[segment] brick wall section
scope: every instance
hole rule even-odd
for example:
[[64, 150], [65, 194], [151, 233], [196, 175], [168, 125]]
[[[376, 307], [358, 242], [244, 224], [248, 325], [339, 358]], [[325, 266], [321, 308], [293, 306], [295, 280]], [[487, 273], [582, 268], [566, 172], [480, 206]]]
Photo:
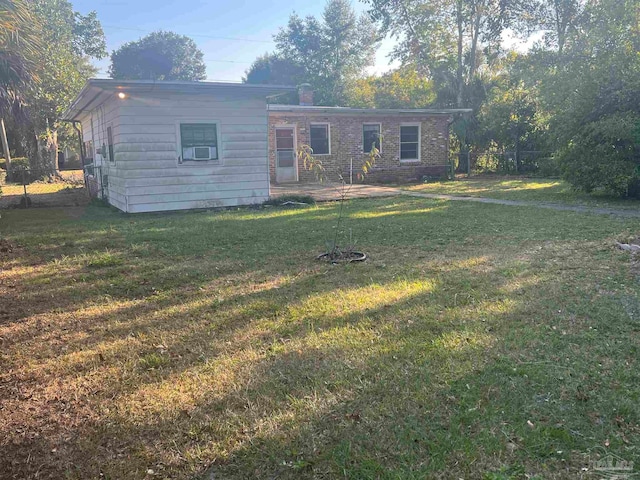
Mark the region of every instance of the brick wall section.
[[[377, 160], [375, 168], [363, 181], [369, 183], [406, 182], [421, 180], [425, 176], [445, 176], [448, 163], [449, 125], [452, 118], [448, 115], [424, 115], [419, 116], [401, 115], [355, 115], [342, 114], [269, 112], [269, 155], [271, 179], [275, 182], [275, 126], [290, 125], [296, 126], [297, 145], [309, 144], [309, 128], [311, 123], [330, 123], [331, 155], [319, 155], [329, 175], [334, 177], [339, 170], [348, 176], [351, 158], [353, 160], [354, 172], [358, 170], [367, 156], [363, 151], [363, 124], [370, 124], [380, 123], [382, 132], [381, 158]], [[406, 123], [421, 123], [421, 161], [410, 163], [400, 162], [400, 126]], [[299, 181], [304, 182], [316, 181], [312, 174], [299, 165]]]

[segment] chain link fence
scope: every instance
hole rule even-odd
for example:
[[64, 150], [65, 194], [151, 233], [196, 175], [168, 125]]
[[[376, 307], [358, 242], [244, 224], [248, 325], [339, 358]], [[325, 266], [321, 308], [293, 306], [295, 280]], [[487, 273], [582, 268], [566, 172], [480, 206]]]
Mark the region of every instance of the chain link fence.
[[451, 159], [454, 170], [458, 174], [465, 174], [469, 176], [485, 174], [522, 175], [559, 176], [559, 171], [552, 153], [541, 151], [505, 151], [501, 152], [493, 151], [471, 151], [469, 152], [452, 152]]
[[0, 209], [15, 208], [54, 207], [68, 207], [81, 206], [88, 203], [89, 197], [85, 184], [85, 179], [82, 170], [63, 170], [45, 174], [23, 165], [12, 165], [0, 171]]

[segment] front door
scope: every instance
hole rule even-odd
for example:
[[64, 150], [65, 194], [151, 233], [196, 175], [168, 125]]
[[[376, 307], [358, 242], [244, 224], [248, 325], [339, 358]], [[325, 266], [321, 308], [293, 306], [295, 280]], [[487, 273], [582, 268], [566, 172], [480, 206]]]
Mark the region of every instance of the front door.
[[276, 183], [296, 182], [298, 180], [297, 163], [295, 148], [295, 131], [294, 127], [276, 127]]

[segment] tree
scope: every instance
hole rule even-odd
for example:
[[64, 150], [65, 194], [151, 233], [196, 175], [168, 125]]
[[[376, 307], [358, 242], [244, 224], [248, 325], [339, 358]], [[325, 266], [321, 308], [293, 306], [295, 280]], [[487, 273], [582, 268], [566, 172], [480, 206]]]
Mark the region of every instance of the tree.
[[310, 83], [314, 89], [315, 101], [321, 105], [339, 105], [346, 101], [348, 88], [363, 75], [366, 67], [373, 64], [375, 49], [379, 40], [376, 30], [367, 17], [363, 16], [358, 17], [350, 6], [347, 0], [329, 0], [320, 19], [310, 16], [302, 18], [294, 13], [290, 17], [287, 26], [281, 29], [275, 37], [276, 47], [274, 54], [259, 58], [247, 73], [246, 81], [250, 83], [280, 83], [283, 79], [291, 81], [286, 83]]
[[167, 31], [156, 31], [136, 41], [128, 42], [111, 54], [110, 76], [115, 79], [171, 80], [199, 81], [206, 79], [206, 68], [203, 58], [203, 54], [194, 41], [186, 36]]
[[[257, 58], [246, 72], [243, 82], [253, 84], [292, 85], [298, 85], [305, 82], [305, 75], [303, 67], [299, 64], [283, 58], [276, 54], [265, 53], [265, 54]], [[290, 104], [296, 102], [297, 93], [289, 93], [277, 97], [275, 101], [281, 103]]]
[[566, 43], [562, 66], [546, 77], [542, 91], [551, 112], [550, 130], [561, 160], [565, 177], [577, 188], [588, 192], [600, 190], [620, 196], [640, 196], [640, 56], [640, 6], [635, 0], [602, 0], [586, 4], [580, 26], [572, 32]]
[[59, 139], [68, 144], [75, 144], [75, 134], [70, 126], [60, 122], [61, 115], [86, 82], [96, 71], [89, 61], [89, 57], [101, 58], [107, 55], [103, 31], [94, 11], [85, 16], [74, 11], [71, 3], [66, 0], [32, 0], [31, 7], [34, 16], [38, 18], [41, 25], [39, 33], [43, 43], [38, 50], [37, 66], [35, 71], [40, 80], [27, 92], [28, 113], [29, 121], [18, 126], [25, 149], [29, 156], [32, 170], [37, 174], [52, 173], [57, 170], [57, 154]]
[[[457, 117], [453, 126], [455, 141], [462, 152], [468, 152], [478, 133], [477, 111], [486, 98], [486, 93], [490, 88], [490, 72], [492, 64], [499, 58], [501, 35], [505, 28], [512, 24], [516, 14], [515, 0], [364, 0], [371, 6], [370, 13], [382, 26], [382, 30], [400, 39], [392, 55], [406, 65], [415, 65], [420, 73], [433, 80], [437, 94], [435, 104], [442, 107], [472, 108], [475, 114]], [[466, 170], [466, 165], [460, 164], [458, 168]]]
[[2, 150], [6, 159], [7, 169], [10, 168], [11, 159], [5, 125], [5, 116], [12, 114], [16, 117], [20, 112], [24, 103], [24, 92], [36, 79], [34, 72], [37, 53], [40, 44], [37, 37], [38, 23], [31, 13], [26, 2], [22, 0], [0, 0], [0, 137]]
[[528, 150], [541, 150], [542, 146], [542, 135], [546, 133], [544, 121], [539, 117], [542, 115], [539, 103], [539, 94], [535, 85], [528, 84], [524, 79], [524, 74], [521, 70], [522, 56], [510, 51], [502, 60], [494, 73], [486, 99], [480, 107], [478, 114], [479, 131], [476, 141], [476, 145], [485, 148], [497, 148], [498, 150], [515, 152], [518, 168], [523, 158], [520, 152]]
[[416, 68], [404, 67], [380, 76], [372, 76], [356, 80], [348, 92], [348, 104], [353, 107], [370, 108], [424, 108], [434, 103], [436, 96], [435, 87], [433, 81], [417, 72]]
[[302, 82], [304, 78], [304, 71], [300, 65], [291, 61], [274, 54], [265, 53], [254, 61], [243, 79], [243, 82], [254, 84], [266, 84], [295, 85]]
[[541, 0], [538, 2], [532, 2], [529, 8], [530, 14], [527, 19], [534, 26], [541, 28], [545, 33], [545, 40], [548, 45], [556, 48], [559, 55], [562, 55], [567, 39], [571, 37], [580, 20], [585, 4], [585, 0]]
[[382, 23], [383, 30], [401, 39], [393, 54], [404, 63], [417, 64], [421, 69], [455, 95], [447, 95], [447, 102], [461, 108], [469, 106], [465, 94], [466, 88], [473, 83], [483, 62], [490, 62], [500, 48], [501, 33], [511, 22], [515, 12], [508, 0], [369, 0], [372, 16]]

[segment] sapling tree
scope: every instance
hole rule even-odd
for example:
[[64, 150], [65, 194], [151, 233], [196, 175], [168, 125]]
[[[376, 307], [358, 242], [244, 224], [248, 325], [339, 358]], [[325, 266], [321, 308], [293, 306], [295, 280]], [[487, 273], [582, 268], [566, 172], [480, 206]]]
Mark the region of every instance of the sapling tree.
[[[327, 252], [317, 258], [324, 258], [332, 262], [344, 261], [348, 262], [354, 260], [357, 255], [354, 255], [353, 244], [351, 237], [346, 245], [341, 247], [338, 243], [344, 216], [344, 205], [353, 187], [353, 183], [347, 182], [342, 171], [332, 172], [328, 171], [320, 158], [313, 155], [313, 149], [308, 145], [301, 145], [297, 153], [298, 159], [305, 169], [311, 172], [319, 183], [327, 185], [335, 190], [338, 196], [340, 205], [333, 233], [327, 241]], [[380, 152], [374, 143], [365, 159], [359, 167], [356, 176], [358, 180], [362, 180], [374, 166], [376, 161], [380, 156]]]

